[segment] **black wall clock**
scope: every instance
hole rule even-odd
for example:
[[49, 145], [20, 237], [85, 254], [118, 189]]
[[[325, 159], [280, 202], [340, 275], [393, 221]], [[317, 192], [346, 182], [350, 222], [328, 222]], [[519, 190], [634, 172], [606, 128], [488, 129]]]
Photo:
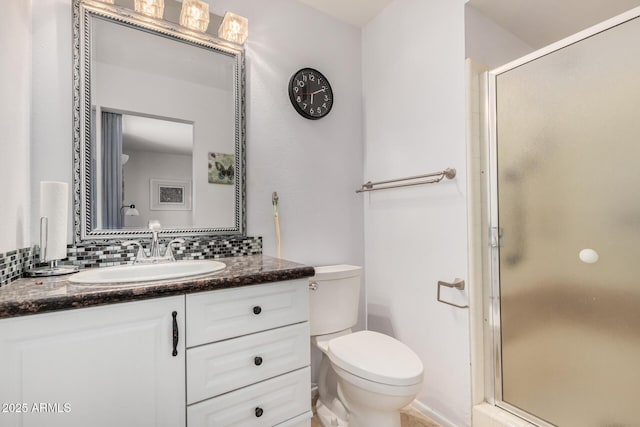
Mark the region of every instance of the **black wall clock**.
[[326, 116], [330, 112], [333, 105], [333, 94], [331, 86], [329, 82], [323, 74], [316, 70], [311, 68], [303, 68], [295, 73], [291, 77], [288, 88], [290, 100], [293, 106], [298, 113], [307, 119], [316, 120]]

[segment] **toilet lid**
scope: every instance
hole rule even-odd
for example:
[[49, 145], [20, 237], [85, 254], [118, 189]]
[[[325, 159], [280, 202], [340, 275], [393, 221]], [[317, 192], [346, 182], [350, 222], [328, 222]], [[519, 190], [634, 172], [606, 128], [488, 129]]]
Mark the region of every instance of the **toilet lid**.
[[389, 385], [412, 385], [422, 382], [423, 368], [422, 363], [415, 353], [407, 346], [394, 338], [383, 334], [371, 331], [360, 331], [333, 339], [329, 343], [328, 357], [333, 364], [352, 374], [371, 381]]

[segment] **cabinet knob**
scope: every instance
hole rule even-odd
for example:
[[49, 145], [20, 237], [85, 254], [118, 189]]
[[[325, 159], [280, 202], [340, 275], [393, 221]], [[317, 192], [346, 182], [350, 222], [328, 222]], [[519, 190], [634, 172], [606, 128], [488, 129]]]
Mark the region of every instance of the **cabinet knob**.
[[254, 306], [253, 308], [253, 312], [255, 315], [259, 315], [262, 311], [262, 308], [259, 306]]
[[256, 407], [255, 410], [255, 416], [259, 418], [260, 417], [262, 416], [264, 412], [262, 408], [258, 407]]
[[262, 357], [258, 356], [257, 355], [254, 359], [254, 363], [256, 366], [260, 366], [263, 362], [263, 361]]

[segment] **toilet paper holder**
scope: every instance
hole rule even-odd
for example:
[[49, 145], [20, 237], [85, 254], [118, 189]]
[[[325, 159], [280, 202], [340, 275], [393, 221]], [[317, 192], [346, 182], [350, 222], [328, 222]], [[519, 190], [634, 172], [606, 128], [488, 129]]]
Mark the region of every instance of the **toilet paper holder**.
[[438, 281], [437, 286], [437, 301], [457, 308], [469, 308], [469, 305], [460, 305], [446, 301], [441, 299], [441, 287], [443, 286], [460, 290], [465, 290], [465, 283], [464, 279], [457, 278], [451, 283], [442, 281]]

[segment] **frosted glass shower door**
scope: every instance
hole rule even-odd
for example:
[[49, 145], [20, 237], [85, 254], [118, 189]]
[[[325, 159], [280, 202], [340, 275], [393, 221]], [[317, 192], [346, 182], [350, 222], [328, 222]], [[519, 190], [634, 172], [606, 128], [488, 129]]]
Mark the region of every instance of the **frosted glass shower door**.
[[498, 224], [502, 237], [499, 252], [500, 321], [501, 337], [501, 402], [559, 427], [640, 427], [640, 19], [634, 19], [495, 76]]

